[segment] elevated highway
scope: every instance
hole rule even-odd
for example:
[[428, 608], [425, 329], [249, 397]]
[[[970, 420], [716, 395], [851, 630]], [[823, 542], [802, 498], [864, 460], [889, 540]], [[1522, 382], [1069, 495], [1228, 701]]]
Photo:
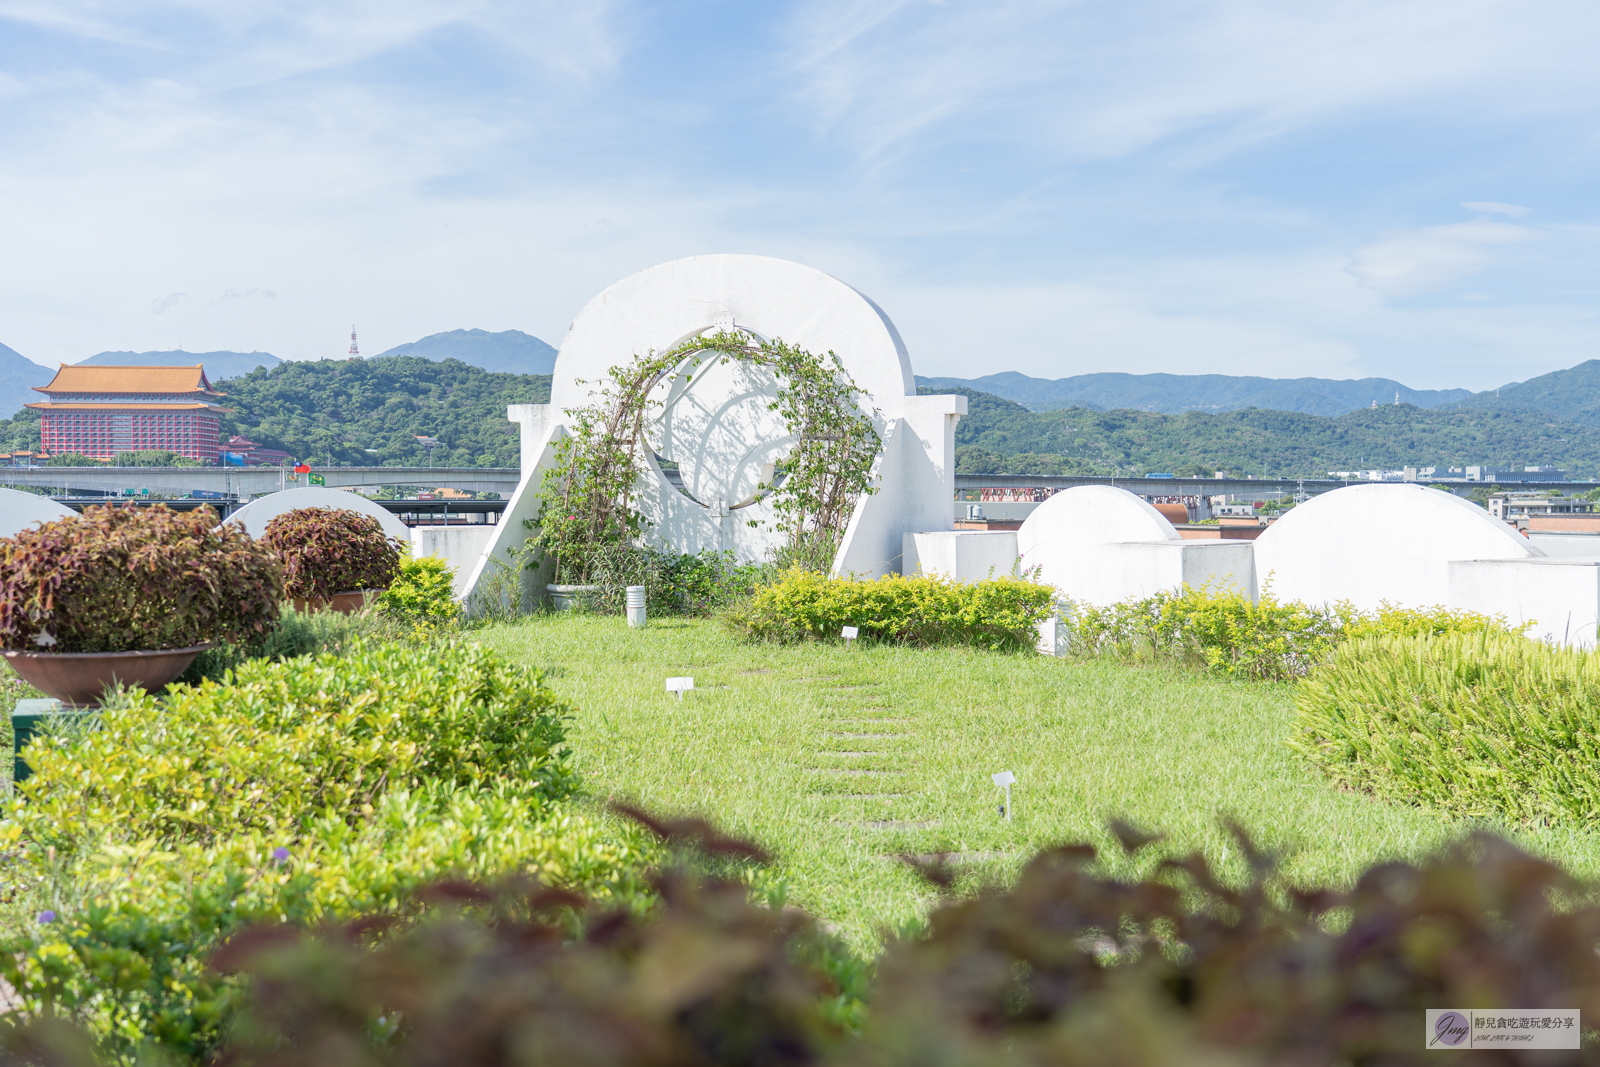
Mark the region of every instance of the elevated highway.
[[[1230, 495], [1236, 496], [1294, 494], [1302, 492], [1310, 496], [1351, 485], [1382, 484], [1406, 484], [1307, 478], [1257, 479], [1225, 478], [1175, 478], [956, 474], [955, 481], [958, 499], [969, 493], [977, 500], [976, 491], [987, 488], [1042, 488], [1061, 489], [1081, 485], [1114, 485], [1141, 496]], [[1433, 479], [1419, 484], [1444, 486], [1457, 495], [1466, 496], [1491, 484], [1503, 491], [1533, 491], [1555, 489], [1569, 495], [1600, 488], [1598, 481], [1497, 481], [1493, 483], [1459, 480]]]
[[[306, 476], [297, 476], [278, 467], [0, 467], [0, 485], [42, 487], [59, 496], [122, 495], [125, 490], [149, 490], [151, 494], [185, 494], [195, 490], [247, 499], [307, 483]], [[395, 485], [451, 488], [475, 492], [495, 492], [508, 499], [519, 482], [519, 468], [483, 468], [315, 467], [329, 488], [372, 487]]]

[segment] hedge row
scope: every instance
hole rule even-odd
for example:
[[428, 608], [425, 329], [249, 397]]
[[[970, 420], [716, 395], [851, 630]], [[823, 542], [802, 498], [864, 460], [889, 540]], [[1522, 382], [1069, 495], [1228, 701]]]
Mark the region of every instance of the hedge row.
[[1053, 595], [1051, 588], [1011, 577], [964, 583], [938, 577], [889, 575], [875, 581], [831, 577], [795, 568], [723, 613], [724, 622], [734, 633], [748, 638], [783, 641], [839, 639], [843, 626], [856, 626], [862, 639], [921, 644], [964, 644], [993, 649], [1024, 649], [1035, 644], [1035, 625], [1051, 614]]

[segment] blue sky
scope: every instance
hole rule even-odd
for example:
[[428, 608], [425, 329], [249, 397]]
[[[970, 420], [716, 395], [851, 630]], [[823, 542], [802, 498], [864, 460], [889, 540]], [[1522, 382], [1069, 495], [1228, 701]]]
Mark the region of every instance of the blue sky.
[[581, 304], [614, 280], [666, 259], [731, 250], [803, 260], [878, 300], [903, 331], [918, 373], [967, 377], [1009, 369], [1047, 378], [1104, 370], [1396, 378], [1413, 386], [1487, 388], [1600, 356], [1600, 137], [1600, 6], [1568, 0], [1089, 2], [831, 0], [755, 3], [272, 2], [188, 3], [0, 1], [0, 341], [44, 364], [107, 349], [262, 349], [290, 359], [343, 355], [352, 321], [368, 354], [444, 329], [521, 329], [557, 344]]

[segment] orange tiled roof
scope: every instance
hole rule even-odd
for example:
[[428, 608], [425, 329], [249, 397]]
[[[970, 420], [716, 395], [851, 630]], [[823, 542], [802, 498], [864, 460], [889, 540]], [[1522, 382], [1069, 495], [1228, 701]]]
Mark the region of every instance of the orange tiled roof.
[[44, 393], [170, 393], [199, 392], [219, 396], [225, 395], [213, 391], [201, 365], [185, 366], [86, 366], [61, 364], [53, 380], [47, 386], [33, 388]]
[[139, 412], [205, 410], [222, 413], [231, 410], [212, 404], [202, 402], [194, 403], [177, 402], [133, 404], [129, 403], [55, 402], [46, 401], [26, 404], [25, 407], [38, 410], [55, 411], [135, 410]]

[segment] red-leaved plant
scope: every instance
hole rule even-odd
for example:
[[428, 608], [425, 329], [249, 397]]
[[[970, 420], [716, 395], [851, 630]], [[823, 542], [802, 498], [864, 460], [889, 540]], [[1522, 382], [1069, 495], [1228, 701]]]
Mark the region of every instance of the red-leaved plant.
[[284, 570], [286, 594], [300, 601], [323, 602], [339, 593], [388, 588], [397, 574], [401, 555], [401, 542], [386, 535], [377, 518], [347, 509], [301, 508], [279, 515], [269, 523], [262, 541], [279, 556]]
[[37, 652], [109, 652], [182, 648], [216, 640], [243, 641], [268, 632], [277, 621], [283, 589], [282, 573], [271, 553], [236, 526], [217, 527], [217, 515], [207, 506], [184, 514], [161, 506], [89, 506], [81, 516], [49, 522], [0, 541], [0, 647]]

